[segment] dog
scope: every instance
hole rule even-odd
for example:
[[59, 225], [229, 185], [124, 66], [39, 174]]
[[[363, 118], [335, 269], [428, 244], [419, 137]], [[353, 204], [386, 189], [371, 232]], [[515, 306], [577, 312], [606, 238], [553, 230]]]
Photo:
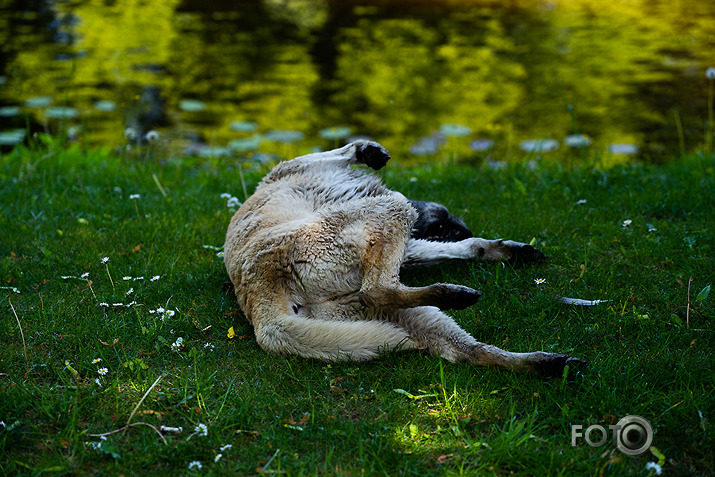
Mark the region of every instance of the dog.
[[391, 157], [379, 143], [361, 139], [338, 149], [302, 156], [276, 165], [231, 219], [224, 246], [224, 261], [240, 307], [253, 327], [258, 345], [268, 352], [329, 361], [366, 361], [392, 350], [424, 349], [447, 360], [555, 376], [560, 376], [566, 366], [581, 367], [584, 361], [567, 355], [543, 352], [512, 353], [477, 341], [441, 309], [463, 309], [476, 303], [482, 293], [466, 286], [442, 283], [421, 287], [407, 287], [400, 282], [400, 270], [457, 259], [531, 262], [543, 259], [545, 255], [530, 245], [512, 241], [475, 238], [464, 222], [437, 203], [412, 201], [385, 186], [378, 177], [350, 166], [360, 163], [378, 171]]

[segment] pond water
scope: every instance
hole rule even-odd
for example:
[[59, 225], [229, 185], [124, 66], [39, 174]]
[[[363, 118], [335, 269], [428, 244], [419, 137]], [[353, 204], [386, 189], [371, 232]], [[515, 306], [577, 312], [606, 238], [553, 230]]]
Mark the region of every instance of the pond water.
[[90, 144], [115, 147], [146, 142], [146, 132], [158, 131], [149, 138], [173, 155], [236, 156], [258, 151], [288, 154], [314, 148], [328, 149], [352, 136], [371, 136], [396, 153], [428, 156], [444, 149], [516, 160], [533, 154], [557, 156], [565, 151], [593, 148], [605, 154], [661, 160], [708, 147], [708, 93], [713, 84], [704, 73], [715, 64], [715, 2], [704, 0], [437, 1], [279, 0], [161, 0], [66, 1], [0, 0], [0, 146], [23, 140], [26, 130], [57, 132], [60, 127]]

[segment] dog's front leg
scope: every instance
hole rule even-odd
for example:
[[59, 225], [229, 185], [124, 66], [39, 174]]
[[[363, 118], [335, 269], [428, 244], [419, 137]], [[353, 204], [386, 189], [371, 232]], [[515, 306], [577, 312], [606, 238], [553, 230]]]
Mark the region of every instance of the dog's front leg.
[[410, 239], [402, 265], [403, 269], [423, 265], [432, 265], [455, 259], [472, 260], [485, 260], [523, 262], [534, 262], [546, 258], [542, 252], [530, 245], [518, 242], [501, 240], [489, 240], [481, 238], [471, 238], [456, 242], [436, 242], [418, 239]]

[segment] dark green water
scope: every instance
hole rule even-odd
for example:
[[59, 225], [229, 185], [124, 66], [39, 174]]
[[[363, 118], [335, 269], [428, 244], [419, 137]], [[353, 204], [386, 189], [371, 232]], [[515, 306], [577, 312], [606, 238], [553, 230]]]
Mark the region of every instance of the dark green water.
[[[332, 127], [348, 127], [350, 135], [368, 135], [394, 150], [426, 155], [437, 149], [460, 148], [500, 158], [521, 157], [531, 148], [555, 156], [579, 142], [602, 151], [629, 152], [657, 160], [707, 147], [709, 81], [704, 72], [715, 63], [715, 2], [703, 0], [677, 1], [645, 0], [603, 2], [594, 0], [489, 2], [485, 1], [207, 1], [0, 1], [0, 132], [0, 142], [12, 142], [8, 132], [23, 130], [58, 132], [60, 125], [91, 144], [118, 146], [126, 143], [125, 130], [132, 127], [137, 139], [156, 129], [163, 153], [221, 155], [255, 150], [290, 154], [313, 147], [328, 148], [344, 140], [342, 130], [322, 131]], [[280, 134], [283, 130], [296, 131], [292, 137]]]

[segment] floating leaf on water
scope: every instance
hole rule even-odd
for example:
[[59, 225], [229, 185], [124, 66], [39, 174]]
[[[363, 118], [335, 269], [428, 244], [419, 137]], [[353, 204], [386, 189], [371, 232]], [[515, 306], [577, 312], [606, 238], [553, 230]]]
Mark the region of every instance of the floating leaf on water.
[[637, 145], [625, 143], [619, 143], [617, 144], [612, 144], [609, 146], [609, 150], [612, 154], [617, 155], [631, 155], [639, 153], [639, 148]]
[[446, 136], [451, 137], [462, 137], [470, 135], [472, 133], [472, 129], [467, 126], [462, 125], [458, 124], [443, 124], [440, 128], [440, 132]]
[[444, 137], [438, 133], [438, 134], [431, 136], [420, 138], [417, 143], [410, 147], [409, 150], [412, 154], [419, 155], [427, 155], [436, 153], [444, 142]]
[[565, 145], [571, 147], [585, 147], [591, 145], [591, 139], [583, 134], [578, 134], [572, 135], [566, 137], [564, 141]]
[[28, 98], [25, 102], [25, 106], [33, 108], [43, 108], [49, 106], [53, 101], [51, 97], [47, 96], [40, 96], [36, 97]]
[[78, 110], [72, 107], [60, 106], [55, 106], [57, 107], [52, 107], [45, 110], [44, 113], [48, 118], [57, 119], [67, 119], [74, 118], [78, 116]]
[[338, 140], [343, 139], [349, 137], [351, 133], [351, 129], [348, 127], [329, 127], [319, 131], [319, 136], [324, 139], [331, 140]]
[[199, 157], [208, 158], [216, 158], [229, 156], [232, 150], [226, 147], [216, 146], [202, 146], [197, 149], [196, 153]]
[[116, 110], [116, 104], [114, 101], [108, 100], [102, 100], [95, 102], [94, 107], [97, 111], [106, 112], [112, 112]]
[[229, 126], [230, 130], [240, 132], [252, 132], [256, 131], [258, 127], [257, 123], [250, 121], [232, 121]]
[[262, 140], [261, 136], [252, 136], [252, 137], [240, 139], [233, 140], [228, 143], [228, 147], [233, 150], [239, 152], [245, 152], [257, 150], [260, 147]]
[[476, 139], [470, 143], [470, 148], [474, 151], [480, 152], [481, 151], [485, 151], [493, 147], [494, 142], [489, 139]]
[[16, 130], [4, 131], [0, 132], [0, 145], [7, 146], [12, 146], [21, 143], [24, 139], [26, 132], [24, 129], [14, 129]]
[[21, 111], [19, 107], [13, 106], [7, 106], [3, 107], [0, 107], [0, 117], [11, 117], [19, 115]]
[[187, 99], [179, 101], [179, 109], [186, 112], [200, 112], [206, 110], [206, 103], [199, 100]]
[[585, 300], [581, 299], [556, 296], [556, 300], [562, 303], [567, 304], [581, 306], [592, 306], [612, 301], [613, 300]]
[[283, 143], [289, 143], [301, 140], [304, 136], [302, 132], [291, 130], [276, 130], [268, 132], [265, 136], [266, 140], [278, 142]]
[[559, 145], [558, 141], [551, 139], [530, 139], [521, 142], [519, 148], [526, 152], [532, 153], [549, 152], [558, 149]]

